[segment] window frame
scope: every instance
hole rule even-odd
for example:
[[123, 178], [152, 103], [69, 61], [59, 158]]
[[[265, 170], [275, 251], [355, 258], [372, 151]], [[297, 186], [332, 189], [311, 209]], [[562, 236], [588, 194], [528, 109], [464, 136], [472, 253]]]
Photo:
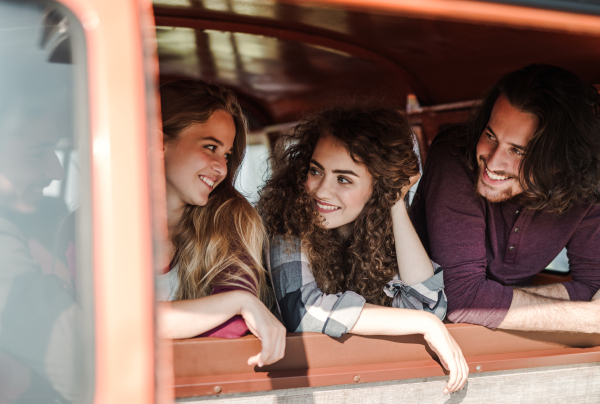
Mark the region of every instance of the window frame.
[[[354, 335], [336, 339], [320, 334], [303, 333], [299, 334], [288, 334], [286, 356], [279, 363], [259, 369], [246, 366], [245, 360], [260, 350], [260, 342], [253, 335], [234, 340], [224, 340], [213, 338], [200, 338], [172, 341], [174, 368], [174, 387], [176, 397], [185, 397], [344, 384], [351, 384], [444, 375], [442, 367], [425, 348], [425, 343], [414, 336], [392, 337], [364, 337]], [[447, 324], [449, 330], [463, 350], [472, 373], [581, 363], [600, 362], [600, 339], [597, 335], [519, 332], [492, 330], [471, 324]], [[317, 2], [326, 7], [342, 7], [357, 10], [369, 10], [431, 20], [458, 21], [493, 25], [533, 27], [540, 29], [554, 29], [593, 35], [600, 33], [600, 17], [488, 2], [425, 0], [405, 3], [392, 0], [381, 0], [375, 4], [362, 0], [322, 0]], [[157, 25], [230, 31], [240, 28], [245, 32], [265, 35], [276, 34], [277, 21], [267, 28], [252, 25], [251, 18], [219, 16], [204, 16], [201, 11], [186, 15], [185, 7], [154, 6]], [[440, 123], [430, 117], [437, 113], [456, 120], [468, 116], [471, 100], [444, 111], [426, 108], [410, 117], [415, 125], [422, 125], [424, 135], [420, 139], [422, 153], [426, 154], [427, 146], [436, 134]], [[347, 354], [358, 351], [391, 350], [407, 354], [408, 360], [399, 359], [394, 362], [380, 362], [366, 358], [340, 365], [339, 349], [348, 349]], [[566, 281], [568, 277], [543, 273], [538, 280], [539, 284]], [[287, 33], [285, 39], [299, 40], [318, 33]], [[486, 345], [491, 339], [501, 345], [502, 350], [486, 351]], [[318, 366], [301, 354], [313, 349], [310, 358], [320, 356]], [[326, 46], [333, 47], [337, 41], [328, 38], [320, 38]], [[285, 3], [295, 4], [294, 0]], [[354, 378], [360, 376], [358, 383]]]

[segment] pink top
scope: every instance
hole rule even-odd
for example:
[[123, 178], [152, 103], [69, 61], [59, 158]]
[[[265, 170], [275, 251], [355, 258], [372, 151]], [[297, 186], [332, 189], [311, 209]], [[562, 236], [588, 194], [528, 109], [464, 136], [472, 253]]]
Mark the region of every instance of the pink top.
[[[220, 325], [198, 336], [201, 337], [210, 337], [227, 338], [232, 339], [241, 337], [249, 333], [249, 330], [241, 315], [236, 315]], [[240, 286], [218, 286], [213, 288], [212, 295], [236, 290], [247, 290]], [[171, 269], [171, 264], [165, 268], [164, 274], [168, 273]]]
[[[202, 337], [209, 337], [228, 338], [232, 339], [241, 337], [248, 334], [249, 330], [244, 320], [241, 315], [236, 315], [228, 320], [224, 323], [200, 335]], [[214, 287], [212, 294], [224, 293], [225, 292], [237, 290], [246, 290], [240, 287], [235, 287], [230, 286], [226, 287]]]

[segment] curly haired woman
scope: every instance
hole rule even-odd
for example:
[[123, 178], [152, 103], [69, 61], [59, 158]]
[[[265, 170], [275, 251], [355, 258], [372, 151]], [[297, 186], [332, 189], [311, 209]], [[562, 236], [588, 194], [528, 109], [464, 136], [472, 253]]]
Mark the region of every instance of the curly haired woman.
[[165, 249], [170, 252], [171, 264], [167, 273], [158, 277], [157, 284], [158, 300], [166, 302], [161, 305], [161, 326], [164, 336], [170, 338], [190, 338], [198, 335], [229, 338], [240, 337], [250, 331], [262, 340], [262, 351], [248, 360], [248, 364], [264, 365], [283, 358], [285, 346], [285, 329], [262, 302], [269, 302], [270, 291], [261, 259], [264, 236], [264, 228], [257, 213], [247, 200], [233, 188], [233, 184], [244, 155], [246, 138], [246, 120], [234, 95], [231, 91], [199, 81], [187, 80], [167, 84], [161, 87], [167, 206], [168, 241], [165, 241]]
[[441, 268], [431, 262], [411, 224], [404, 201], [406, 192], [419, 176], [418, 159], [413, 150], [413, 137], [409, 124], [396, 110], [373, 107], [332, 108], [302, 121], [291, 136], [280, 143], [273, 160], [273, 175], [262, 191], [258, 207], [270, 237], [268, 258], [279, 308], [288, 332], [321, 332], [337, 338], [346, 333], [365, 335], [395, 335], [422, 334], [450, 373], [449, 381], [444, 389], [445, 393], [462, 389], [466, 381], [468, 368], [460, 349], [441, 321], [445, 314], [446, 306]]

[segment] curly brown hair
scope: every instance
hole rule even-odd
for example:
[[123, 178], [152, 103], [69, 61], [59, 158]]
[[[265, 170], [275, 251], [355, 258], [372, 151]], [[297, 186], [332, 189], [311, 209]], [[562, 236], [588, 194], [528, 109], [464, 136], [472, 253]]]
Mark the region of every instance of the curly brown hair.
[[[325, 293], [336, 293], [350, 290], [360, 294], [370, 303], [389, 306], [392, 300], [384, 294], [383, 287], [398, 271], [390, 209], [399, 200], [402, 188], [409, 183], [409, 178], [419, 172], [418, 159], [413, 150], [413, 135], [408, 122], [397, 110], [381, 107], [367, 106], [334, 107], [305, 119], [298, 124], [291, 135], [282, 137], [276, 146], [272, 161], [273, 174], [261, 192], [258, 208], [270, 236], [280, 235], [289, 241], [294, 236], [301, 238], [304, 251], [311, 263], [313, 274], [320, 289]], [[317, 143], [321, 136], [331, 136], [342, 144], [356, 163], [364, 165], [373, 177], [373, 192], [354, 224], [351, 237], [343, 239], [336, 230], [323, 228], [322, 220], [305, 188], [310, 161]]]

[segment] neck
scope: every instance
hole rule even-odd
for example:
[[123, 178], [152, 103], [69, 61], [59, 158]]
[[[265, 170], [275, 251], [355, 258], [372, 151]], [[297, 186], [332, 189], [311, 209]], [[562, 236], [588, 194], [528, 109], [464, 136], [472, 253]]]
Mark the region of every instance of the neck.
[[338, 233], [343, 239], [347, 239], [351, 236], [353, 228], [354, 222], [353, 222], [346, 224], [336, 229]]
[[167, 215], [168, 237], [169, 241], [177, 228], [186, 205], [182, 202], [180, 198], [175, 195], [170, 194], [167, 189]]

